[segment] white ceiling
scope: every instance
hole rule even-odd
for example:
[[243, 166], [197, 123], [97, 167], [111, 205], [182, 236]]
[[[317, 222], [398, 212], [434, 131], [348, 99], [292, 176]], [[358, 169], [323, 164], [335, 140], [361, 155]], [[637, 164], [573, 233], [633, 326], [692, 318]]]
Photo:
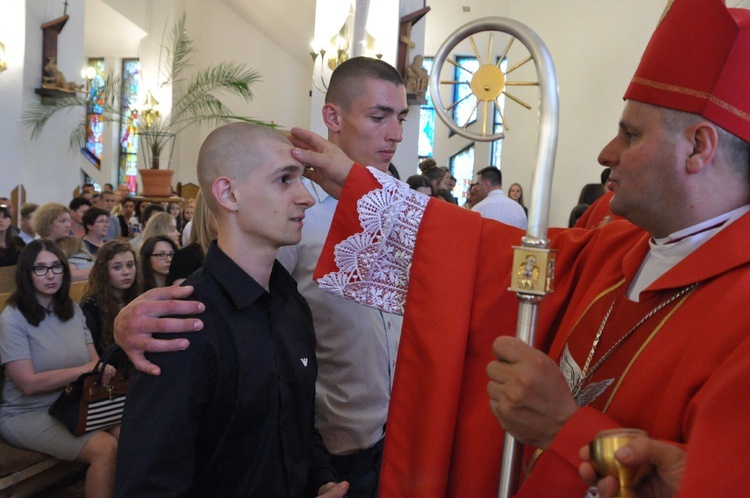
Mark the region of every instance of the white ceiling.
[[[313, 38], [316, 0], [220, 0], [238, 15], [305, 65], [310, 61], [310, 43]], [[129, 5], [131, 9], [148, 4], [148, 0], [88, 0], [86, 4], [85, 53], [91, 55], [98, 54], [137, 53], [138, 42], [147, 33], [117, 11], [124, 11], [121, 5]], [[444, 8], [473, 20], [479, 12], [492, 12], [498, 6], [498, 0], [429, 0], [432, 10]], [[750, 8], [750, 0], [727, 0], [727, 5], [734, 7]], [[465, 5], [471, 7], [472, 13], [457, 13]], [[106, 4], [118, 6], [116, 10]]]
[[245, 20], [304, 64], [310, 63], [310, 46], [314, 33], [315, 7], [315, 0], [267, 0], [263, 1], [251, 0], [220, 0]]
[[84, 53], [90, 57], [98, 57], [106, 55], [123, 55], [132, 57], [137, 54], [140, 40], [148, 34], [115, 9], [100, 0], [88, 0], [86, 3], [84, 37]]

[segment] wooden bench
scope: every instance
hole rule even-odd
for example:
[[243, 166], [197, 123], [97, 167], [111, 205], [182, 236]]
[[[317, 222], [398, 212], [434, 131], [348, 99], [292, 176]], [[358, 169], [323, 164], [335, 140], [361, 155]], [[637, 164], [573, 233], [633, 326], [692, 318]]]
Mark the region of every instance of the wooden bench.
[[14, 289], [15, 285], [15, 280], [16, 266], [14, 265], [12, 266], [8, 266], [0, 267], [0, 293], [6, 293]]
[[[45, 491], [54, 488], [64, 481], [83, 477], [87, 467], [85, 463], [63, 461], [38, 452], [17, 448], [0, 438], [0, 498], [43, 496]], [[4, 369], [0, 368], [0, 395], [4, 380]]]
[[[0, 498], [42, 496], [44, 491], [53, 488], [66, 480], [74, 478], [82, 478], [87, 466], [79, 462], [70, 462], [56, 459], [38, 452], [17, 448], [0, 438]], [[71, 298], [78, 302], [82, 296], [86, 282], [79, 282], [71, 285]], [[12, 292], [5, 292], [0, 295], [0, 310], [4, 308], [5, 302]], [[4, 381], [4, 368], [0, 368], [0, 398]]]

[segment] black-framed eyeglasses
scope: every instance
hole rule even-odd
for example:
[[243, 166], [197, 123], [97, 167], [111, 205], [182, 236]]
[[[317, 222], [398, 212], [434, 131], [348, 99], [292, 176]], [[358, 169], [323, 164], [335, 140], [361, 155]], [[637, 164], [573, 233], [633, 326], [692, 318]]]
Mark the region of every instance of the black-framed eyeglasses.
[[174, 256], [175, 252], [173, 251], [171, 252], [160, 252], [152, 254], [151, 257], [154, 257], [161, 260], [172, 259]]
[[51, 266], [47, 266], [41, 265], [32, 267], [32, 272], [37, 276], [42, 277], [46, 276], [49, 270], [51, 270], [53, 274], [58, 275], [64, 273], [64, 265], [61, 263], [56, 263]]

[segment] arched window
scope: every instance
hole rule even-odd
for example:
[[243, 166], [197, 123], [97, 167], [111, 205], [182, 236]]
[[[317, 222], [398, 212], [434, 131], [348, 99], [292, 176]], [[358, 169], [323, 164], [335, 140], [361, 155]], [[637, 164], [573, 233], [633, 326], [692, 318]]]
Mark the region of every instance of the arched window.
[[118, 171], [118, 183], [124, 183], [129, 186], [131, 194], [136, 193], [138, 146], [138, 137], [137, 132], [138, 118], [136, 110], [139, 84], [140, 80], [140, 59], [122, 59], [122, 86], [123, 94], [121, 103], [122, 109], [119, 135], [120, 139]]

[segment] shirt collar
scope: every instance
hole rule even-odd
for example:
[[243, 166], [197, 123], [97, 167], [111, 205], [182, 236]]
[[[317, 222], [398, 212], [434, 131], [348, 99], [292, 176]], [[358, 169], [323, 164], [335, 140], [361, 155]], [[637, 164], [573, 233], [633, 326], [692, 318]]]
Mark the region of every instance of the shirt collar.
[[697, 224], [675, 232], [663, 238], [654, 239], [652, 244], [657, 246], [679, 242], [688, 239], [697, 239], [704, 240], [709, 238], [721, 229], [739, 218], [750, 210], [750, 205], [746, 205]]
[[[233, 261], [230, 257], [219, 248], [216, 241], [213, 241], [206, 256], [204, 270], [208, 272], [226, 292], [229, 297], [238, 309], [249, 306], [267, 294], [266, 290]], [[273, 280], [273, 271], [271, 279]]]

